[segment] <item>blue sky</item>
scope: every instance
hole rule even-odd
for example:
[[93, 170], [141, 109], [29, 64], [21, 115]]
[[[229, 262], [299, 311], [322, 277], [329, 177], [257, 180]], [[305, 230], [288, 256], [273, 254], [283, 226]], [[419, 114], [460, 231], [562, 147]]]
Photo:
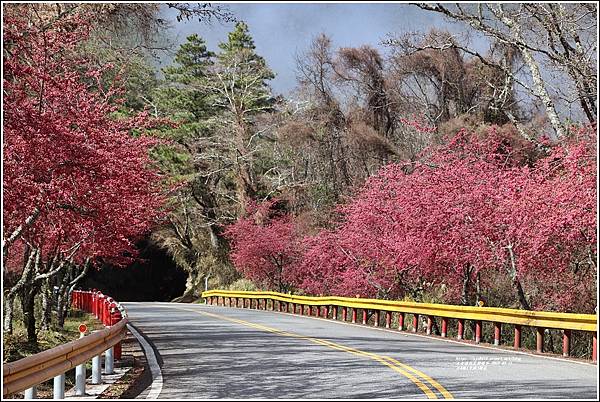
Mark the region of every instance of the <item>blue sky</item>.
[[[285, 94], [295, 86], [295, 53], [304, 51], [315, 36], [324, 33], [332, 38], [334, 47], [370, 45], [385, 50], [381, 43], [389, 33], [419, 31], [427, 31], [432, 28], [444, 28], [454, 32], [460, 32], [463, 27], [455, 24], [449, 24], [438, 14], [420, 10], [418, 7], [407, 4], [375, 3], [306, 3], [302, 4], [284, 3], [264, 3], [260, 4], [236, 3], [226, 5], [234, 14], [237, 19], [243, 20], [248, 24], [259, 54], [263, 56], [277, 76], [271, 83], [274, 92]], [[175, 22], [176, 11], [167, 9], [166, 14], [173, 22], [173, 34], [177, 43], [182, 43], [189, 34], [196, 33], [203, 37], [211, 50], [217, 50], [217, 44], [226, 40], [228, 32], [232, 30], [233, 23], [200, 23], [196, 21]]]

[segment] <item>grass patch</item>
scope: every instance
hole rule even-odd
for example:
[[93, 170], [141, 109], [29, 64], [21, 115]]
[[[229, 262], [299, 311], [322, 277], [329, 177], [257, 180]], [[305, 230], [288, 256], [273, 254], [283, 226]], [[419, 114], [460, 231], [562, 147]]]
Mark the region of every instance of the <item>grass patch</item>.
[[91, 331], [103, 328], [103, 324], [92, 315], [78, 310], [72, 310], [69, 315], [65, 320], [64, 328], [59, 328], [53, 323], [51, 330], [38, 330], [38, 344], [33, 344], [27, 341], [27, 334], [20, 318], [20, 314], [15, 314], [13, 334], [3, 333], [3, 363], [9, 363], [34, 354], [50, 349], [79, 338], [79, 325], [84, 323], [88, 327], [88, 331]]

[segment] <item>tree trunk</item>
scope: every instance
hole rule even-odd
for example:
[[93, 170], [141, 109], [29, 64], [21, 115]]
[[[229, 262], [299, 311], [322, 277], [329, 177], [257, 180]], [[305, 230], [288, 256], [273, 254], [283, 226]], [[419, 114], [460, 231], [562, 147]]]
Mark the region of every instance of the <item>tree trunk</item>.
[[509, 244], [507, 247], [509, 255], [509, 275], [511, 279], [522, 309], [531, 310], [530, 306], [527, 300], [521, 284], [518, 278], [517, 274], [516, 261], [516, 257], [514, 253], [512, 244]]
[[478, 305], [481, 297], [481, 291], [480, 276], [480, 272], [477, 272], [476, 277], [476, 302]]
[[58, 327], [62, 328], [64, 327], [65, 315], [65, 307], [64, 302], [65, 298], [63, 292], [59, 292], [57, 296], [57, 311], [56, 309], [57, 323]]
[[470, 278], [471, 268], [469, 264], [465, 269], [463, 277], [463, 283], [461, 297], [461, 304], [464, 305], [469, 305], [468, 300], [468, 294], [470, 282]]
[[4, 299], [4, 317], [3, 328], [6, 333], [12, 334], [13, 330], [13, 319], [15, 295], [8, 292]]
[[51, 325], [52, 301], [52, 293], [50, 280], [46, 279], [41, 286], [42, 290], [42, 313], [41, 328], [45, 330], [49, 330]]
[[35, 317], [35, 297], [34, 299], [35, 292], [33, 288], [27, 288], [22, 291], [20, 295], [23, 314], [23, 323], [27, 331], [27, 338], [28, 342], [32, 343], [37, 345], [36, 318]]
[[544, 84], [544, 80], [541, 75], [538, 65], [528, 49], [524, 48], [520, 48], [520, 51], [523, 57], [525, 63], [531, 72], [535, 91], [542, 103], [546, 111], [549, 120], [558, 138], [563, 138], [565, 134], [564, 128], [557, 113], [554, 103], [546, 89]]
[[[71, 306], [72, 293], [76, 286], [79, 281], [84, 278], [88, 271], [91, 265], [91, 259], [89, 256], [85, 261], [82, 271], [74, 278], [69, 282], [65, 282], [66, 294], [62, 293], [66, 303], [60, 303], [59, 305], [61, 309], [60, 312], [59, 326], [62, 328], [64, 327], [64, 322], [65, 318], [69, 311]], [[77, 265], [72, 265], [73, 270]], [[69, 271], [72, 273], [74, 271]]]
[[28, 247], [26, 247], [24, 254], [23, 270], [21, 276], [17, 282], [7, 293], [4, 301], [6, 310], [4, 320], [4, 330], [11, 334], [13, 330], [13, 314], [14, 302], [18, 294], [31, 280], [34, 261], [38, 255], [37, 250], [32, 250]]

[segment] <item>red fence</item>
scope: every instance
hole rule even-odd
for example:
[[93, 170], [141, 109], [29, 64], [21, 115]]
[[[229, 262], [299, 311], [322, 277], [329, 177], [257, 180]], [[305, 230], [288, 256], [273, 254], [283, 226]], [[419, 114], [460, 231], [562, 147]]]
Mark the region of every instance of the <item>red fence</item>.
[[[72, 292], [72, 307], [92, 314], [103, 323], [107, 327], [112, 326], [119, 322], [126, 314], [124, 309], [111, 297], [103, 294], [99, 291], [84, 291], [76, 290]], [[121, 359], [122, 350], [120, 341], [114, 348], [116, 360]]]

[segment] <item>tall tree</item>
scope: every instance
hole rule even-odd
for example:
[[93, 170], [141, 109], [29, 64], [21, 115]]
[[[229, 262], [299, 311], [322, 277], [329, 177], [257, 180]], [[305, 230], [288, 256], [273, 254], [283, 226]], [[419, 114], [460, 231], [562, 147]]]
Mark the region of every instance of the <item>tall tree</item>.
[[103, 74], [112, 67], [96, 68], [78, 54], [77, 47], [89, 34], [89, 16], [74, 14], [48, 24], [35, 25], [29, 15], [10, 10], [5, 16], [4, 93], [4, 165], [3, 188], [4, 233], [11, 233], [10, 237], [3, 240], [3, 249], [9, 261], [23, 261], [22, 265], [8, 265], [16, 274], [13, 282], [7, 283], [5, 328], [10, 330], [13, 300], [17, 295], [21, 297], [29, 339], [34, 342], [36, 337], [33, 302], [42, 282], [60, 273], [72, 264], [82, 264], [85, 258], [119, 258], [135, 254], [132, 239], [147, 230], [159, 216], [163, 199], [158, 186], [160, 177], [152, 167], [148, 151], [156, 142], [142, 135], [133, 136], [134, 130], [139, 134], [153, 124], [144, 112], [131, 118], [117, 119], [113, 116], [122, 100], [120, 87], [116, 83], [105, 91], [100, 83]]

